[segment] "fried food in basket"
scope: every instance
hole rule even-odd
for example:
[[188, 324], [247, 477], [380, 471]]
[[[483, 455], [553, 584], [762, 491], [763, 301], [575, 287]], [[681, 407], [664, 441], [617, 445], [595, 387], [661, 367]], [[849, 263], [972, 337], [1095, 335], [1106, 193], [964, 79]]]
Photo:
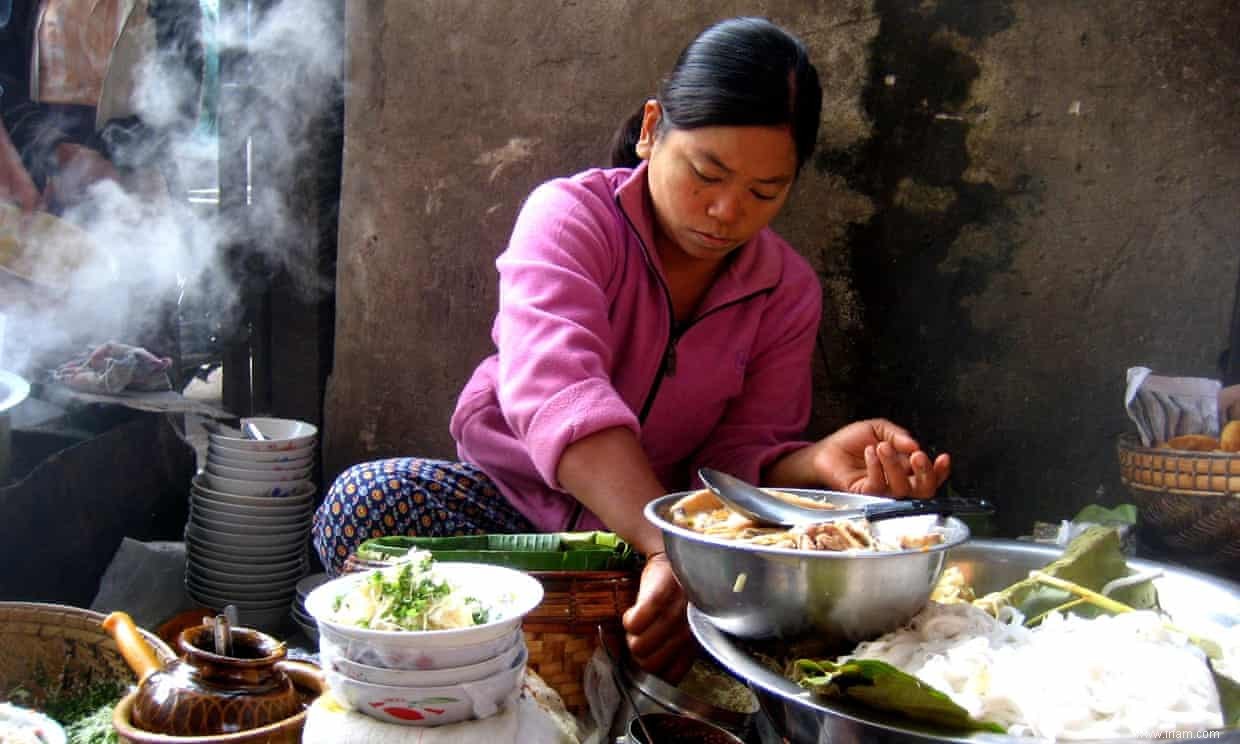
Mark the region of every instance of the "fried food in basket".
[[1219, 449], [1220, 443], [1219, 439], [1211, 436], [1199, 434], [1188, 434], [1175, 437], [1162, 444], [1167, 448], [1180, 450], [1205, 452]]
[[1220, 435], [1220, 449], [1227, 452], [1240, 452], [1240, 420], [1233, 420], [1224, 427]]

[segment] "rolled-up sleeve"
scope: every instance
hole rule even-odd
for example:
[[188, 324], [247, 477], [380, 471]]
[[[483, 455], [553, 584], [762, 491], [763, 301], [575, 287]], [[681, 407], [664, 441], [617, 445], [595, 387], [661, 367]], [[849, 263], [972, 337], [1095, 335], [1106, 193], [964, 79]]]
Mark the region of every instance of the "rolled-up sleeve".
[[817, 276], [803, 260], [798, 258], [787, 263], [786, 275], [776, 288], [764, 313], [760, 332], [746, 369], [742, 393], [734, 398], [702, 448], [698, 452], [691, 472], [696, 479], [697, 467], [706, 466], [729, 472], [752, 483], [761, 483], [763, 471], [782, 456], [810, 444], [802, 439], [810, 416], [812, 401], [812, 361], [821, 314], [822, 292]]
[[603, 197], [568, 180], [546, 183], [533, 192], [521, 210], [506, 251], [496, 260], [500, 275], [500, 302], [494, 330], [499, 362], [498, 397], [507, 424], [524, 445], [541, 477], [553, 488], [559, 488], [556, 472], [562, 452], [573, 442], [617, 425], [640, 431], [636, 415], [616, 391], [611, 381], [615, 345], [608, 316], [607, 283], [615, 274], [616, 247], [603, 210], [588, 208], [589, 200]]

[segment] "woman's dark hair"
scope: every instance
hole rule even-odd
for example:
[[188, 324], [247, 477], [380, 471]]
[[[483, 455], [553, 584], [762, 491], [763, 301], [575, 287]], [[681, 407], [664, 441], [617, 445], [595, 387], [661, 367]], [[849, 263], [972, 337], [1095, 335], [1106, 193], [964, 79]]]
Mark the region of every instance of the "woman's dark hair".
[[[814, 152], [820, 120], [822, 94], [818, 75], [801, 40], [763, 18], [742, 17], [726, 20], [707, 28], [683, 50], [669, 76], [664, 80], [656, 97], [663, 110], [658, 132], [671, 128], [688, 130], [710, 126], [790, 125], [795, 141], [798, 171]], [[627, 119], [613, 137], [611, 157], [612, 167], [634, 167], [640, 162], [635, 149], [641, 129], [642, 109]]]

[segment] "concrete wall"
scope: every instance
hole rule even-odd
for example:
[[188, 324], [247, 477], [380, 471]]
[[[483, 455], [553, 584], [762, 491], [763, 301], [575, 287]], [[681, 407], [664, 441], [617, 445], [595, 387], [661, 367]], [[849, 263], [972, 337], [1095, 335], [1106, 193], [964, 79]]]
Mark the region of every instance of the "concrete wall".
[[1115, 465], [1114, 438], [1128, 427], [1122, 408], [1123, 372], [1136, 363], [1167, 373], [1214, 376], [1226, 338], [1240, 258], [1240, 9], [1232, 0], [877, 0], [665, 3], [646, 0], [623, 2], [423, 0], [417, 3], [348, 3], [349, 59], [335, 361], [326, 407], [325, 477], [358, 460], [401, 454], [452, 457], [447, 424], [457, 393], [475, 364], [491, 350], [489, 331], [497, 290], [493, 264], [525, 194], [540, 181], [602, 163], [615, 123], [649, 95], [682, 46], [710, 21], [742, 13], [763, 14], [797, 31], [811, 48], [826, 85], [820, 152], [776, 226], [820, 269], [826, 296], [812, 433], [821, 434], [856, 416], [885, 415], [907, 424], [931, 447], [954, 455], [954, 489], [998, 501], [1003, 534], [1024, 533], [1035, 518], [1067, 518], [1083, 503], [1124, 500]]

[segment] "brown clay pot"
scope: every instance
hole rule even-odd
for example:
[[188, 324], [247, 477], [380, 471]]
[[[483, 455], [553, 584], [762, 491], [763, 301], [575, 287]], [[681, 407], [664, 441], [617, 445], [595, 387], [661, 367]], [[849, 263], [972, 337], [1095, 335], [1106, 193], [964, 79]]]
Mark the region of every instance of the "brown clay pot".
[[[257, 728], [235, 733], [198, 736], [180, 736], [152, 733], [136, 728], [131, 721], [132, 706], [138, 694], [136, 689], [120, 701], [113, 713], [113, 724], [121, 744], [300, 744], [307, 715], [306, 708], [301, 709], [297, 714], [281, 721]], [[292, 679], [306, 707], [316, 698], [328, 689], [322, 671], [312, 665], [299, 662], [281, 662], [281, 666]]]
[[185, 629], [177, 641], [183, 656], [162, 666], [126, 614], [113, 613], [104, 624], [139, 677], [140, 685], [127, 706], [127, 723], [144, 732], [176, 736], [206, 736], [237, 733], [265, 727], [292, 718], [303, 710], [304, 700], [285, 671], [295, 663], [285, 661], [285, 644], [261, 632], [246, 628], [231, 628], [232, 653], [227, 656], [215, 653], [211, 626], [201, 625]]

